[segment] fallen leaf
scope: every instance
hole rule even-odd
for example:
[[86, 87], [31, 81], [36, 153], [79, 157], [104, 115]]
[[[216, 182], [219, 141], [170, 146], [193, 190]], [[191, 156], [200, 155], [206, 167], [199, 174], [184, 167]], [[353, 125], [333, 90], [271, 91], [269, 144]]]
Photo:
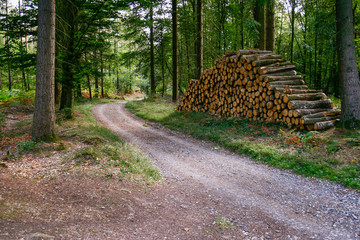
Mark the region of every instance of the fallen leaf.
[[189, 228], [184, 228], [184, 229], [187, 233], [189, 230]]

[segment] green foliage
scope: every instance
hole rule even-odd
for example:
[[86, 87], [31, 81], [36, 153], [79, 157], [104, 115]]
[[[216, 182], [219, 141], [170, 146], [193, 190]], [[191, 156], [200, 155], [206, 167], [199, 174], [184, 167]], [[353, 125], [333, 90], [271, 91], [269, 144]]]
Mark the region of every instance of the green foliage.
[[221, 230], [230, 229], [234, 228], [234, 226], [232, 222], [226, 218], [224, 217], [217, 217], [213, 223], [213, 225], [217, 225], [219, 226]]
[[28, 105], [33, 103], [34, 102], [35, 92], [33, 91], [28, 92], [21, 90], [17, 89], [16, 89], [9, 90], [0, 90], [0, 105], [20, 105], [18, 104], [24, 105]]
[[72, 119], [73, 117], [73, 110], [70, 108], [65, 108], [60, 111], [63, 113], [63, 118], [66, 119]]
[[3, 127], [4, 126], [7, 115], [3, 113], [0, 112], [0, 127]]
[[25, 140], [27, 141], [23, 141], [18, 144], [19, 150], [19, 152], [20, 154], [27, 151], [37, 151], [39, 146], [43, 143], [41, 142], [36, 142], [32, 140]]
[[332, 140], [330, 140], [325, 147], [330, 153], [334, 153], [338, 151], [339, 149], [340, 151], [340, 146], [339, 142]]
[[[57, 17], [56, 21], [56, 80], [61, 83], [64, 91], [70, 93], [74, 90], [77, 97], [81, 97], [83, 91], [91, 87], [93, 96], [95, 77], [99, 82], [103, 81], [105, 96], [112, 93], [111, 89], [115, 89], [123, 94], [132, 92], [136, 86], [146, 93], [149, 89], [150, 63], [149, 26], [154, 27], [155, 66], [156, 92], [171, 93], [171, 81], [172, 75], [171, 60], [172, 52], [170, 3], [166, 1], [103, 1], [99, 0], [89, 1], [58, 0], [56, 4]], [[323, 90], [327, 93], [340, 97], [336, 55], [335, 2], [323, 1], [296, 1], [295, 24], [294, 63], [310, 87]], [[6, 15], [4, 0], [1, 4], [2, 13], [0, 20], [1, 38], [5, 40], [0, 42], [0, 72], [3, 89], [6, 85], [8, 70], [12, 73], [14, 87], [29, 90], [35, 83], [35, 55], [36, 37], [37, 11], [37, 1], [24, 1], [26, 7], [9, 8]], [[257, 29], [258, 23], [253, 19], [254, 1], [228, 1], [211, 0], [203, 2], [204, 68], [213, 67], [213, 61], [221, 56], [225, 51], [232, 50], [253, 48], [259, 37]], [[184, 1], [178, 4], [179, 74], [179, 83], [181, 92], [185, 91], [189, 80], [195, 76], [196, 1]], [[290, 59], [291, 28], [290, 23], [291, 16], [289, 2], [284, 0], [278, 0], [276, 4], [276, 52], [283, 55], [285, 59]], [[360, 8], [354, 6], [354, 25], [357, 56], [360, 57], [360, 20]], [[149, 11], [151, 5], [155, 14], [151, 22]], [[71, 102], [61, 107], [72, 107]]]
[[[35, 73], [34, 72], [36, 53], [35, 47], [30, 44], [33, 40], [29, 37], [24, 36], [36, 36], [37, 14], [37, 8], [34, 4], [34, 1], [24, 1], [22, 7], [17, 6], [14, 8], [9, 8], [6, 12], [4, 1], [0, 2], [1, 13], [0, 22], [0, 26], [1, 38], [4, 39], [4, 44], [0, 44], [0, 62], [2, 63], [2, 67], [0, 67], [0, 75], [6, 74], [10, 71], [13, 78], [12, 87], [20, 88], [21, 86], [25, 90], [29, 90], [31, 85], [34, 84], [33, 77], [27, 75]], [[20, 81], [15, 81], [18, 77]]]
[[[294, 130], [284, 130], [281, 125], [258, 122], [251, 122], [245, 119], [239, 119], [233, 118], [223, 119], [203, 113], [191, 112], [175, 112], [173, 106], [166, 100], [153, 101], [129, 102], [126, 106], [130, 111], [143, 118], [150, 121], [157, 121], [172, 129], [180, 130], [197, 138], [209, 140], [228, 148], [239, 153], [244, 153], [252, 158], [278, 168], [287, 169], [291, 169], [296, 173], [310, 177], [326, 178], [332, 181], [338, 182], [354, 188], [360, 188], [360, 178], [359, 163], [348, 165], [339, 160], [337, 160], [333, 154], [329, 155], [325, 152], [335, 153], [340, 150], [338, 141], [328, 141], [324, 140], [319, 137], [320, 133], [315, 131], [309, 132], [302, 132]], [[320, 145], [324, 145], [325, 151], [320, 150]]]

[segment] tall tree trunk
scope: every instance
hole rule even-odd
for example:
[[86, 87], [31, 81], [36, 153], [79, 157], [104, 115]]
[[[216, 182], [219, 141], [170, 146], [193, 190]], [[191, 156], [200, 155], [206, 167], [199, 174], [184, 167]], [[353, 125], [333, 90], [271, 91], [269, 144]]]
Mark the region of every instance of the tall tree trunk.
[[[190, 38], [186, 32], [185, 33], [183, 37], [185, 44], [186, 57], [187, 63], [187, 78], [190, 79], [191, 79], [192, 74], [191, 71], [190, 52], [189, 54], [190, 45], [189, 47], [190, 43]], [[197, 49], [196, 50], [197, 52]]]
[[[23, 45], [22, 32], [22, 23], [20, 23], [19, 30], [20, 49], [21, 57], [23, 57], [24, 49]], [[21, 63], [21, 69], [23, 82], [24, 90], [27, 91], [28, 91], [27, 86], [27, 81], [26, 76], [25, 69]], [[21, 14], [22, 8], [20, 0], [18, 2], [19, 17], [20, 19], [22, 15]]]
[[259, 35], [259, 39], [255, 45], [255, 48], [257, 48], [261, 50], [264, 50], [266, 47], [265, 42], [266, 44], [266, 31], [265, 12], [265, 6], [264, 1], [260, 0], [256, 0], [255, 2], [254, 9], [254, 20], [259, 23], [259, 26], [257, 28]]
[[100, 77], [101, 83], [100, 82], [101, 86], [101, 97], [103, 98], [105, 97], [104, 90], [104, 73], [103, 58], [103, 54], [101, 50], [100, 55], [100, 69], [101, 79]]
[[62, 64], [62, 84], [61, 97], [60, 110], [67, 108], [69, 112], [66, 117], [72, 117], [72, 113], [74, 96], [74, 89], [76, 85], [75, 78], [75, 68], [78, 64], [78, 57], [74, 54], [75, 50], [75, 38], [76, 34], [77, 22], [78, 9], [72, 5], [75, 3], [68, 1], [63, 1], [62, 7], [60, 15], [64, 19], [66, 19], [67, 25], [65, 29], [66, 33], [63, 40], [63, 46], [65, 46], [64, 57]]
[[[119, 70], [119, 61], [117, 61], [116, 66], [116, 81], [117, 93], [121, 92], [120, 91], [120, 85]], [[115, 44], [116, 57], [118, 57], [119, 49], [118, 43], [119, 45], [117, 38], [116, 40], [116, 44], [115, 42], [116, 46]]]
[[172, 59], [173, 63], [173, 88], [172, 99], [175, 103], [178, 99], [178, 51], [177, 32], [177, 0], [172, 0], [172, 33], [173, 37], [172, 41], [173, 53]]
[[[304, 21], [303, 40], [305, 45], [307, 45], [307, 40], [308, 22], [308, 4], [309, 3], [305, 2], [304, 9]], [[307, 69], [308, 55], [308, 51], [307, 47], [304, 47], [304, 53], [305, 61], [303, 63], [303, 74], [304, 80], [307, 84]]]
[[[72, 66], [68, 63], [71, 61], [69, 59], [69, 62], [63, 62], [62, 70], [63, 69], [61, 96], [60, 107], [59, 109], [61, 110], [66, 108], [71, 109], [72, 109], [73, 105], [73, 85], [74, 79]], [[70, 117], [72, 116], [67, 116]]]
[[2, 90], [3, 89], [2, 84], [1, 73], [0, 75], [0, 90]]
[[10, 61], [9, 59], [8, 66], [8, 89], [11, 90], [12, 90], [12, 77], [11, 66]]
[[240, 3], [240, 11], [241, 19], [240, 23], [241, 27], [241, 48], [244, 49], [244, 0], [241, 0]]
[[61, 98], [61, 84], [57, 81], [55, 81], [55, 91], [54, 89], [55, 93], [55, 105], [56, 105], [60, 104]]
[[337, 37], [338, 62], [339, 68], [339, 74], [341, 90], [341, 111], [342, 109], [341, 120], [342, 126], [348, 128], [360, 128], [360, 89], [359, 74], [357, 66], [357, 62], [355, 49], [354, 34], [352, 7], [352, 0], [336, 0]]
[[234, 29], [235, 27], [234, 31], [235, 29], [235, 34], [233, 34], [232, 45], [232, 49], [237, 50], [238, 48], [239, 31], [239, 27], [240, 23], [239, 25], [238, 17], [236, 16], [232, 16], [232, 26], [235, 26]]
[[220, 20], [221, 27], [223, 46], [223, 51], [226, 51], [227, 47], [227, 43], [226, 38], [227, 37], [225, 33], [225, 28], [227, 15], [226, 4], [226, 0], [221, 0], [221, 22]]
[[164, 40], [162, 35], [161, 48], [161, 52], [162, 60], [161, 64], [162, 80], [162, 96], [164, 96], [165, 92], [165, 63], [164, 46]]
[[[9, 36], [6, 36], [6, 43], [7, 55], [8, 77], [8, 89], [11, 90], [12, 90], [12, 79], [11, 66], [11, 62], [10, 45], [10, 40]], [[8, 1], [6, 0], [5, 2], [6, 12], [6, 16], [8, 16]], [[5, 22], [5, 24], [7, 27], [9, 23]]]
[[55, 135], [55, 107], [54, 94], [55, 72], [55, 0], [38, 0], [38, 7], [39, 12], [38, 19], [38, 37], [36, 83], [35, 110], [34, 108], [32, 134], [32, 138], [36, 140], [50, 137]]
[[290, 0], [291, 8], [291, 37], [290, 48], [291, 62], [293, 62], [294, 45], [295, 31], [295, 14], [296, 0]]
[[[277, 52], [280, 54], [281, 53], [280, 48], [281, 50], [282, 35], [283, 25], [283, 17], [281, 17], [280, 27], [278, 39], [277, 44]], [[285, 15], [283, 13], [283, 11], [281, 15]]]
[[120, 90], [120, 85], [119, 70], [117, 65], [116, 74], [116, 83], [117, 91], [119, 94]]
[[99, 76], [98, 71], [98, 63], [97, 54], [97, 50], [94, 51], [95, 65], [95, 71], [94, 75], [95, 81], [95, 98], [98, 98], [99, 94], [99, 87], [98, 74]]
[[320, 90], [322, 87], [322, 73], [323, 69], [321, 56], [322, 56], [322, 49], [321, 45], [320, 45], [318, 53], [318, 55], [320, 59], [318, 60], [318, 64], [316, 76], [316, 81], [315, 88]]
[[[218, 54], [219, 56], [222, 55], [224, 49], [222, 49], [222, 41], [224, 37], [222, 36], [226, 33], [224, 33], [225, 26], [225, 20], [227, 19], [224, 19], [223, 6], [222, 1], [224, 0], [218, 0], [216, 1], [217, 3], [218, 14], [219, 19], [218, 17], [219, 26], [217, 30], [218, 30]], [[225, 43], [224, 44], [225, 46]]]
[[87, 82], [89, 94], [89, 99], [93, 99], [92, 98], [91, 83], [89, 74], [86, 75], [87, 79]]
[[266, 13], [266, 50], [274, 51], [275, 49], [275, 0], [267, 0]]
[[196, 11], [197, 17], [197, 32], [196, 45], [197, 49], [196, 54], [196, 79], [200, 79], [200, 77], [203, 71], [203, 15], [203, 1], [201, 0], [197, 0], [197, 13]]
[[156, 92], [155, 75], [155, 71], [154, 54], [154, 38], [153, 12], [153, 5], [151, 0], [150, 11], [150, 69], [151, 95], [154, 95]]
[[[316, 33], [315, 37], [314, 52], [314, 77], [313, 75], [314, 86], [316, 86], [317, 73], [318, 69], [317, 70], [318, 63], [317, 65], [318, 59], [318, 54], [317, 56], [318, 48], [318, 36]], [[316, 31], [316, 28], [315, 29]]]

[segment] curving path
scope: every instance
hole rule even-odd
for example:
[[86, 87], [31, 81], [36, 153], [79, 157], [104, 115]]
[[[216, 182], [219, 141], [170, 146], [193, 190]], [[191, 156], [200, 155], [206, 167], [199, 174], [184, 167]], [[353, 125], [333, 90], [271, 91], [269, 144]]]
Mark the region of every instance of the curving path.
[[303, 178], [283, 170], [275, 169], [221, 149], [217, 150], [214, 144], [194, 139], [186, 135], [166, 129], [157, 124], [147, 123], [125, 110], [125, 103], [111, 103], [96, 106], [93, 110], [93, 114], [99, 122], [119, 135], [126, 141], [137, 145], [153, 162], [160, 170], [170, 184], [174, 184], [178, 188], [187, 189], [188, 198], [199, 196], [204, 193], [218, 202], [218, 209], [209, 208], [209, 215], [214, 211], [233, 219], [237, 230], [234, 238], [243, 239], [253, 237], [253, 239], [360, 239], [360, 192], [344, 188], [339, 185], [316, 179]]

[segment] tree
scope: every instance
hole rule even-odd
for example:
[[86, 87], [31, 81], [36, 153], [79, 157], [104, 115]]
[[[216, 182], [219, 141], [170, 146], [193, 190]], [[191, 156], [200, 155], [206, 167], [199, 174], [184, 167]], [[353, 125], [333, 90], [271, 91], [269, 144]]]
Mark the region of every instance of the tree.
[[355, 49], [352, 4], [352, 0], [336, 0], [337, 37], [337, 46], [338, 56], [339, 74], [341, 90], [341, 111], [342, 109], [341, 120], [342, 126], [348, 128], [360, 128], [360, 86]]
[[[32, 3], [28, 3], [28, 1], [22, 1], [23, 5], [19, 4], [17, 9], [8, 6], [8, 1], [0, 1], [0, 33], [4, 33], [3, 40], [4, 45], [0, 44], [0, 62], [3, 63], [3, 67], [7, 66], [8, 85], [10, 91], [13, 87], [17, 88], [15, 81], [22, 78], [22, 86], [26, 92], [30, 88], [27, 73], [30, 68], [34, 68], [36, 61], [36, 55], [28, 52], [28, 35], [35, 35], [37, 11], [31, 8], [34, 7]], [[20, 73], [21, 77], [16, 75]]]
[[295, 31], [295, 12], [296, 4], [296, 0], [290, 0], [291, 10], [291, 39], [290, 48], [291, 48], [290, 52], [291, 58], [291, 62], [293, 62], [294, 48]]
[[154, 53], [154, 36], [153, 11], [153, 4], [151, 0], [150, 7], [150, 67], [151, 89], [151, 93], [152, 95], [155, 94], [156, 90], [155, 78]]
[[264, 50], [266, 47], [266, 30], [265, 11], [265, 4], [263, 0], [257, 0], [255, 1], [254, 10], [254, 19], [258, 24], [257, 29], [259, 34], [259, 38], [255, 45], [255, 48], [260, 48], [258, 49]]
[[172, 48], [173, 54], [172, 58], [173, 64], [173, 88], [172, 99], [175, 103], [178, 99], [178, 54], [177, 29], [177, 0], [172, 0], [172, 32], [173, 38], [172, 42], [173, 44]]
[[197, 17], [197, 28], [196, 47], [196, 79], [200, 79], [200, 77], [203, 71], [203, 21], [202, 17], [203, 9], [203, 0], [197, 0], [197, 13], [196, 11]]
[[197, 48], [196, 55], [196, 78], [199, 79], [203, 71], [203, 15], [203, 0], [197, 0], [197, 10], [196, 14], [197, 20], [197, 28], [196, 47]]
[[55, 0], [39, 0], [38, 9], [39, 9], [38, 32], [37, 66], [36, 77], [36, 86], [35, 107], [33, 119], [32, 138], [36, 140], [53, 136], [55, 133], [55, 108], [54, 95], [55, 73]]
[[267, 0], [266, 11], [266, 50], [274, 51], [275, 49], [275, 0]]

